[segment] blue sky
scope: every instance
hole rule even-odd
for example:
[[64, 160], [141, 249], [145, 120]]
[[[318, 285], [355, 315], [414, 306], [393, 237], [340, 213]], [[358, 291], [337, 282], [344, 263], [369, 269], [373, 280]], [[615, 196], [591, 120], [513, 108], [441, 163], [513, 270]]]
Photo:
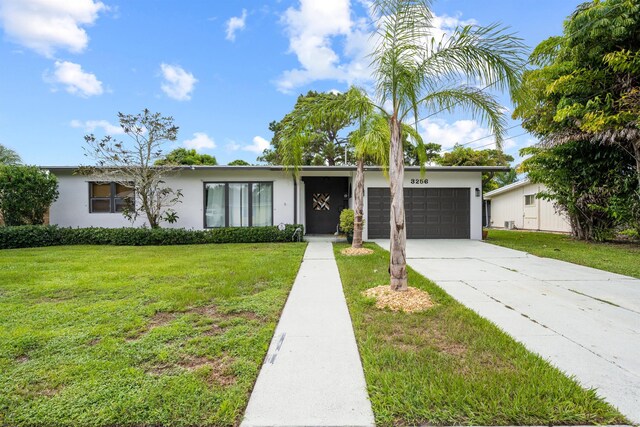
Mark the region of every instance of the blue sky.
[[[347, 90], [349, 84], [370, 85], [367, 54], [371, 44], [368, 33], [366, 8], [361, 0], [185, 1], [155, 0], [0, 0], [0, 143], [17, 151], [25, 163], [41, 165], [75, 165], [92, 163], [83, 155], [84, 135], [91, 131], [98, 136], [117, 133], [117, 112], [136, 113], [145, 108], [173, 116], [180, 129], [177, 143], [167, 149], [185, 146], [216, 156], [221, 165], [238, 158], [254, 163], [271, 138], [268, 122], [281, 119], [294, 105], [297, 95], [309, 91]], [[547, 37], [561, 33], [563, 19], [583, 0], [443, 0], [433, 3], [437, 26], [443, 32], [459, 23], [503, 23], [532, 47]], [[464, 143], [490, 134], [484, 125], [461, 115], [437, 115], [419, 124], [425, 139], [449, 147], [455, 142]], [[535, 141], [527, 134], [505, 142], [505, 151], [515, 155], [518, 149]], [[492, 141], [486, 138], [471, 146], [484, 146]], [[520, 135], [522, 128], [509, 129], [509, 135]], [[506, 108], [511, 109], [508, 99], [501, 97]]]

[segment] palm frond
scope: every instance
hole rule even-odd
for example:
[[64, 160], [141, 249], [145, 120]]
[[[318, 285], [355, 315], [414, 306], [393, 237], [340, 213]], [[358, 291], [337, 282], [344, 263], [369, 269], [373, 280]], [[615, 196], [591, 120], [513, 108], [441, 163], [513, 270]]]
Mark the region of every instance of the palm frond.
[[456, 110], [461, 109], [471, 114], [473, 118], [478, 119], [482, 122], [487, 124], [494, 135], [495, 135], [496, 145], [500, 150], [504, 136], [506, 124], [506, 120], [502, 111], [502, 107], [498, 102], [494, 96], [474, 87], [464, 86], [460, 86], [433, 91], [420, 100], [420, 104], [431, 110], [452, 112]]

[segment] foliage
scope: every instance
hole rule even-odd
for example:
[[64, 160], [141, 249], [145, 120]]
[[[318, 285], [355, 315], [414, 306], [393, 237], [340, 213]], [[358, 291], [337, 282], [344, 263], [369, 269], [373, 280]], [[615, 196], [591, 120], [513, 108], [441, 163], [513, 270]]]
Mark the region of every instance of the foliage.
[[122, 247], [84, 246], [5, 250], [0, 255], [0, 425], [17, 427], [38, 426], [169, 426], [174, 427], [239, 425], [280, 314], [295, 278], [305, 248], [305, 244], [235, 244], [210, 246]]
[[[355, 119], [339, 110], [314, 109], [313, 120], [306, 120], [309, 116], [309, 110], [320, 104], [324, 104], [328, 101], [344, 98], [346, 94], [334, 93], [323, 93], [310, 91], [305, 95], [299, 96], [293, 110], [278, 122], [271, 122], [268, 127], [274, 134], [271, 143], [271, 147], [265, 150], [258, 161], [276, 165], [331, 165], [346, 164], [345, 149], [347, 158], [351, 156], [346, 136], [339, 133], [352, 124]], [[297, 138], [298, 151], [292, 152], [286, 148], [291, 145], [290, 138]], [[291, 127], [296, 127], [295, 135], [290, 131]]]
[[334, 251], [361, 358], [376, 426], [472, 425], [563, 425], [596, 423], [624, 423], [624, 417], [590, 390], [584, 390], [575, 380], [571, 379], [503, 332], [493, 324], [457, 302], [431, 281], [409, 269], [408, 273], [412, 286], [427, 292], [436, 305], [425, 312], [409, 314], [376, 308], [371, 299], [362, 295], [363, 291], [386, 280], [389, 254], [376, 245], [370, 244], [375, 253], [367, 257], [348, 257], [339, 252], [345, 245], [334, 245]]
[[640, 243], [600, 243], [578, 240], [566, 235], [551, 233], [491, 229], [487, 242], [494, 244], [526, 252], [538, 256], [556, 259], [628, 276], [640, 279]]
[[240, 159], [236, 159], [228, 163], [229, 166], [250, 166], [250, 163], [249, 163], [244, 160]]
[[354, 222], [355, 214], [353, 209], [343, 209], [340, 214], [340, 230], [346, 234], [353, 234], [354, 228]]
[[0, 212], [7, 226], [12, 226], [30, 224], [43, 224], [45, 214], [51, 205], [58, 197], [58, 181], [54, 175], [35, 166], [8, 165], [0, 167]]
[[[490, 149], [476, 150], [470, 147], [466, 147], [456, 144], [451, 152], [444, 153], [436, 162], [441, 165], [446, 166], [509, 166], [514, 159], [512, 156], [504, 153], [500, 150]], [[496, 172], [486, 172], [482, 174], [483, 192], [485, 193], [498, 188], [498, 184], [494, 180]]]
[[21, 163], [21, 159], [19, 155], [13, 150], [1, 144], [0, 145], [0, 165], [15, 165]]
[[495, 174], [494, 179], [495, 183], [497, 184], [497, 188], [500, 188], [510, 184], [512, 184], [518, 181], [518, 172], [515, 168], [510, 170], [507, 172], [499, 172]]
[[[548, 146], [571, 142], [586, 141], [596, 144], [609, 144], [634, 155], [637, 180], [640, 185], [640, 82], [640, 3], [632, 0], [598, 0], [581, 4], [565, 22], [563, 35], [551, 38], [541, 43], [533, 52], [531, 60], [538, 68], [525, 72], [524, 87], [528, 96], [521, 99], [513, 115], [523, 120], [523, 127], [537, 136]], [[635, 196], [640, 199], [640, 192]]]
[[421, 112], [449, 112], [459, 109], [465, 110], [489, 125], [499, 148], [505, 131], [505, 119], [500, 105], [494, 96], [479, 88], [487, 86], [499, 90], [508, 89], [515, 96], [521, 75], [524, 47], [521, 41], [494, 24], [488, 27], [464, 26], [439, 39], [434, 36], [434, 17], [428, 0], [374, 0], [370, 11], [375, 18], [376, 46], [371, 56], [377, 97], [375, 108], [388, 119], [390, 138], [389, 169], [391, 200], [391, 247], [390, 264], [391, 288], [398, 290], [407, 290], [406, 253], [406, 235], [403, 192], [404, 160], [402, 129], [404, 122], [413, 119], [415, 125]]
[[618, 227], [629, 225], [640, 227], [640, 203], [634, 195], [638, 190], [632, 156], [612, 146], [597, 146], [587, 141], [570, 142], [550, 148], [531, 147], [521, 150], [521, 154], [531, 156], [522, 163], [522, 169], [532, 182], [545, 184], [547, 190], [538, 196], [553, 201], [557, 209], [567, 214], [575, 237], [586, 240], [603, 240], [610, 237]]
[[223, 243], [253, 243], [276, 242], [293, 242], [295, 230], [304, 226], [288, 224], [282, 232], [276, 226], [254, 227], [230, 227], [205, 230], [196, 230], [177, 228], [158, 228], [154, 229], [140, 228], [67, 228], [52, 226], [36, 226], [4, 227], [0, 228], [0, 249], [69, 245], [104, 245], [137, 246], [181, 245]]
[[153, 166], [156, 161], [163, 159], [162, 152], [163, 144], [177, 140], [178, 127], [174, 125], [173, 117], [164, 117], [159, 113], [151, 113], [147, 108], [137, 115], [118, 113], [119, 123], [125, 134], [129, 137], [128, 144], [108, 135], [98, 141], [93, 134], [85, 135], [85, 155], [96, 160], [97, 166], [80, 168], [79, 172], [90, 176], [95, 180], [119, 183], [126, 186], [133, 186], [136, 203], [127, 203], [122, 215], [134, 222], [139, 215], [144, 215], [150, 228], [158, 228], [161, 222], [176, 223], [178, 216], [172, 207], [179, 203], [182, 196], [181, 190], [175, 190], [167, 186], [164, 178], [174, 170], [171, 166]]
[[197, 153], [196, 149], [177, 148], [170, 152], [162, 158], [155, 161], [154, 165], [217, 165], [217, 161], [215, 157], [210, 155]]

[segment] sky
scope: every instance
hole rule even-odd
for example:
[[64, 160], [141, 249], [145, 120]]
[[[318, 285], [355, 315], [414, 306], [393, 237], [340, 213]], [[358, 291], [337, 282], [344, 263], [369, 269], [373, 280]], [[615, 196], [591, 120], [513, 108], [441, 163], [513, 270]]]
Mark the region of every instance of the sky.
[[[93, 133], [98, 137], [108, 134], [121, 139], [117, 113], [136, 114], [145, 108], [172, 117], [179, 128], [178, 140], [167, 145], [167, 151], [179, 147], [194, 148], [199, 152], [214, 155], [221, 165], [240, 158], [254, 164], [273, 136], [268, 127], [270, 121], [279, 120], [294, 107], [297, 96], [308, 91], [346, 91], [351, 84], [372, 88], [368, 54], [371, 50], [370, 25], [365, 0], [275, 0], [269, 1], [217, 0], [116, 0], [0, 0], [0, 144], [17, 151], [27, 165], [66, 166], [94, 164], [84, 153], [84, 134]], [[501, 23], [532, 48], [544, 39], [562, 32], [562, 22], [582, 0], [442, 0], [433, 2], [435, 34], [447, 33], [458, 25]], [[491, 134], [486, 125], [460, 113], [451, 115], [442, 113], [420, 122], [419, 129], [426, 142], [440, 143], [445, 150], [457, 143], [465, 144]], [[518, 149], [536, 142], [509, 117], [513, 108], [507, 96], [499, 96], [510, 122], [503, 150], [517, 158]], [[484, 138], [468, 146], [492, 149], [492, 138]]]

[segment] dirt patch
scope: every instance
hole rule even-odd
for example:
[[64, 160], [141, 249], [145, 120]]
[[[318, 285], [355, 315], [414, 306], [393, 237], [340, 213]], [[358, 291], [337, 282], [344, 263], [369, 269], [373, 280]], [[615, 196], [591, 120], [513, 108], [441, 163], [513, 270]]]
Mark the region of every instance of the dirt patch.
[[29, 361], [31, 359], [26, 355], [24, 354], [17, 357], [15, 358], [16, 362], [21, 363], [25, 363]]
[[141, 336], [147, 333], [153, 329], [164, 325], [170, 322], [176, 318], [176, 314], [167, 312], [156, 312], [155, 314], [144, 327], [142, 330], [138, 331], [134, 334], [126, 338], [126, 342], [130, 342], [138, 340]]
[[424, 311], [434, 306], [428, 293], [417, 288], [409, 287], [407, 291], [394, 291], [387, 285], [383, 285], [368, 289], [362, 292], [363, 296], [375, 298], [377, 307], [381, 309], [387, 308], [393, 311], [402, 311], [406, 313], [411, 313]]
[[155, 375], [167, 375], [176, 374], [184, 370], [191, 371], [197, 371], [203, 369], [211, 370], [206, 374], [206, 380], [209, 384], [227, 386], [234, 384], [236, 380], [236, 377], [231, 370], [231, 366], [233, 361], [231, 358], [219, 358], [214, 360], [201, 356], [185, 355], [178, 362], [155, 365], [146, 370], [146, 372]]
[[89, 341], [88, 345], [90, 346], [94, 346], [101, 342], [101, 338], [95, 338], [90, 341]]
[[366, 248], [356, 248], [351, 247], [341, 250], [341, 254], [345, 255], [346, 256], [354, 256], [369, 255], [374, 253], [374, 251], [370, 249]]
[[220, 314], [217, 309], [215, 305], [211, 305], [207, 306], [202, 306], [193, 308], [188, 311], [191, 313], [195, 313], [203, 316], [212, 318], [219, 315]]

